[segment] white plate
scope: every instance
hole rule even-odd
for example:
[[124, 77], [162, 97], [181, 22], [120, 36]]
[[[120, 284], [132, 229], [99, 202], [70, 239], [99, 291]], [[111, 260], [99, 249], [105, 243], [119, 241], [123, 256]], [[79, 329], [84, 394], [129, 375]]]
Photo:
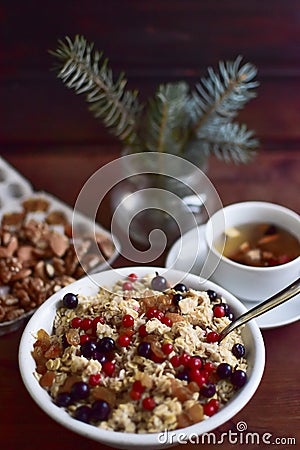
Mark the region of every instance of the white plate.
[[[205, 225], [201, 225], [201, 226], [191, 229], [175, 242], [168, 252], [165, 263], [165, 267], [189, 272], [198, 275], [200, 272], [206, 256], [205, 233]], [[300, 294], [294, 298], [257, 318], [256, 321], [258, 325], [261, 329], [269, 329], [278, 327], [292, 323], [300, 320]], [[248, 302], [240, 299], [249, 310], [257, 304], [254, 302]]]

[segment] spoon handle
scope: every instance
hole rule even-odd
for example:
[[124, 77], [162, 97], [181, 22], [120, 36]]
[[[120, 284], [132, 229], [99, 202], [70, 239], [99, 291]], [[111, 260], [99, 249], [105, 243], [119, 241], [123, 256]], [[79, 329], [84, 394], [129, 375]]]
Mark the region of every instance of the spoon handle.
[[236, 328], [244, 324], [250, 320], [272, 309], [290, 299], [296, 295], [300, 293], [300, 278], [299, 278], [288, 286], [263, 302], [252, 308], [232, 322], [226, 327], [222, 331], [219, 336], [219, 342], [223, 339], [232, 331]]

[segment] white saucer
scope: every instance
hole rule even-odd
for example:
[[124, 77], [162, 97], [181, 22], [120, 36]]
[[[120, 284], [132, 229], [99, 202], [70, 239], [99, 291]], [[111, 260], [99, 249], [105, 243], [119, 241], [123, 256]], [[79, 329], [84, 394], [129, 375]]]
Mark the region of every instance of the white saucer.
[[[205, 225], [201, 225], [201, 226], [191, 229], [175, 242], [168, 252], [165, 263], [165, 267], [184, 271], [199, 275], [207, 253], [204, 234], [205, 230]], [[258, 325], [261, 329], [269, 329], [278, 327], [292, 323], [300, 320], [300, 294], [292, 299], [270, 311], [257, 318], [256, 321]], [[249, 310], [257, 304], [254, 302], [250, 302], [240, 299]]]

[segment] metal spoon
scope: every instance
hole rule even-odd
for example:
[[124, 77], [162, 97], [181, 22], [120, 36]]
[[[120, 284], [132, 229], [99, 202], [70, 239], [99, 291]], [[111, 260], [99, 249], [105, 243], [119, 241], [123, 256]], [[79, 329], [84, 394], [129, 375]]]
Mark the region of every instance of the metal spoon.
[[300, 293], [300, 278], [282, 290], [266, 300], [254, 307], [249, 310], [245, 313], [240, 316], [223, 329], [219, 335], [219, 342], [225, 338], [230, 332], [254, 318], [272, 309], [290, 299], [296, 295]]

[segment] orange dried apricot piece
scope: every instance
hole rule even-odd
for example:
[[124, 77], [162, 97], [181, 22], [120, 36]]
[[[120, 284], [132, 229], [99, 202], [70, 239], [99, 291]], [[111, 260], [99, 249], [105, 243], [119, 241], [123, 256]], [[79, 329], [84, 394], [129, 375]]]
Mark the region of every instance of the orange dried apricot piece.
[[177, 416], [177, 428], [184, 428], [190, 426], [191, 424], [189, 417], [184, 411]]
[[200, 403], [196, 403], [187, 410], [187, 414], [191, 422], [192, 423], [196, 423], [202, 421], [203, 419], [204, 414], [203, 413], [203, 408], [201, 404]]
[[116, 396], [115, 392], [108, 388], [104, 386], [96, 386], [91, 392], [92, 396], [97, 400], [103, 400], [107, 402], [108, 404], [112, 406], [113, 405], [116, 403]]
[[54, 381], [55, 377], [55, 372], [51, 371], [46, 371], [42, 376], [39, 381], [39, 383], [42, 387], [47, 388], [47, 387], [51, 387]]

